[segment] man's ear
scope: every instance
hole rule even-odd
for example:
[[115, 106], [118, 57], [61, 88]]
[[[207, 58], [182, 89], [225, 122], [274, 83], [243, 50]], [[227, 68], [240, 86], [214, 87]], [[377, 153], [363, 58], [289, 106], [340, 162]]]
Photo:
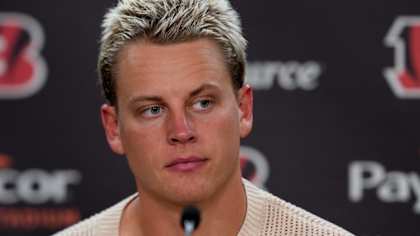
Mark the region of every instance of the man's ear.
[[115, 153], [122, 155], [124, 154], [124, 150], [122, 145], [118, 120], [117, 112], [115, 107], [108, 104], [103, 104], [101, 107], [100, 112], [101, 114], [102, 124], [104, 128], [107, 140], [110, 147]]
[[251, 87], [247, 84], [245, 84], [238, 92], [238, 98], [240, 113], [239, 112], [240, 118], [239, 116], [240, 122], [240, 136], [241, 138], [245, 138], [250, 132], [252, 128], [253, 122], [253, 92]]

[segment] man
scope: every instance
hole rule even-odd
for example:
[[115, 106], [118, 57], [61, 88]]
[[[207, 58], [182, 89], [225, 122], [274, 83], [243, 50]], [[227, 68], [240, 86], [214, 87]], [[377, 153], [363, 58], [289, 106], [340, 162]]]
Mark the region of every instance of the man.
[[107, 103], [101, 107], [101, 116], [109, 145], [114, 152], [127, 156], [130, 169], [134, 176], [138, 192], [112, 207], [56, 235], [137, 235], [184, 235], [179, 223], [181, 210], [186, 206], [192, 204], [200, 208], [202, 221], [193, 235], [341, 235], [352, 235], [346, 231], [336, 226], [259, 189], [241, 178], [239, 159], [240, 138], [246, 137], [251, 131], [253, 118], [252, 111], [253, 96], [251, 88], [244, 84], [245, 53], [246, 41], [242, 35], [238, 16], [226, 0], [122, 0], [105, 16], [98, 66], [102, 86]]

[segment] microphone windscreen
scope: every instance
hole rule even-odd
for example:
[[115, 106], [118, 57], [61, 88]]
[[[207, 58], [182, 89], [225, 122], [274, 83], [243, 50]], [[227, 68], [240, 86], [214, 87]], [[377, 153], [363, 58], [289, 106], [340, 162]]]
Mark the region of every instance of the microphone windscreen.
[[184, 228], [186, 222], [188, 221], [194, 223], [194, 229], [198, 228], [199, 225], [201, 220], [200, 214], [200, 210], [197, 207], [193, 206], [187, 206], [183, 209], [181, 219], [181, 224], [182, 228]]

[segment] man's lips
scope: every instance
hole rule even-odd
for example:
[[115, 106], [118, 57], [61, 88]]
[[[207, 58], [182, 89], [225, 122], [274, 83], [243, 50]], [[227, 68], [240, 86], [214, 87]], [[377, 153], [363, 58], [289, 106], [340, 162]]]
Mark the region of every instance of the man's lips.
[[177, 158], [166, 165], [164, 167], [174, 171], [191, 171], [196, 169], [203, 165], [208, 159], [207, 158], [195, 157], [187, 157], [183, 158]]

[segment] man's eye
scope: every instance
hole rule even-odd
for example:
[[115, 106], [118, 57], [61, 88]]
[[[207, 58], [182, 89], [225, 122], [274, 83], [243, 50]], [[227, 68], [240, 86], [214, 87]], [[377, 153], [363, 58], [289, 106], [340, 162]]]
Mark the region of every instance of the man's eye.
[[209, 109], [213, 104], [214, 103], [210, 100], [208, 99], [202, 99], [204, 100], [200, 100], [194, 103], [193, 106], [194, 110], [203, 111]]
[[163, 108], [160, 106], [155, 105], [150, 107], [149, 107], [145, 109], [142, 111], [142, 115], [149, 118], [153, 117], [157, 117], [158, 116], [163, 112]]

